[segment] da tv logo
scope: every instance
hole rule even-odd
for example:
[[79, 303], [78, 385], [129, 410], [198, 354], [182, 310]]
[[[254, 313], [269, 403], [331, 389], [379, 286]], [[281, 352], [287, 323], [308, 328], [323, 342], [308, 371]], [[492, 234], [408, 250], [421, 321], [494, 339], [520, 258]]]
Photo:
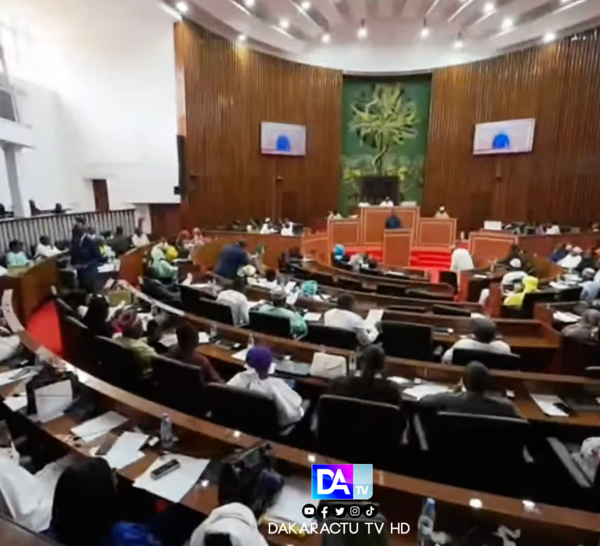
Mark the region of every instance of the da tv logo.
[[342, 465], [312, 465], [312, 499], [319, 499], [338, 500], [351, 499], [371, 499], [373, 492], [373, 464], [344, 464]]

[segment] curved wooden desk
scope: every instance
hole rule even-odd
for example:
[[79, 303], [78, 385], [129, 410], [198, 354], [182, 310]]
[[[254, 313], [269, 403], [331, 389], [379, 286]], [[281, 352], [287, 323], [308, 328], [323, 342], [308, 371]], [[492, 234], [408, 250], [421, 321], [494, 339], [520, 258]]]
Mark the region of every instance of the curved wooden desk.
[[[452, 528], [468, 529], [475, 520], [482, 522], [492, 519], [497, 523], [519, 528], [527, 544], [551, 546], [595, 539], [600, 529], [600, 516], [592, 513], [540, 504], [532, 511], [526, 510], [521, 500], [446, 485], [383, 471], [374, 471], [374, 498], [390, 522], [416, 522], [424, 497], [434, 497], [438, 502], [437, 517], [443, 527], [446, 520]], [[115, 409], [129, 418], [131, 424], [150, 425], [156, 426], [164, 412], [168, 411], [180, 439], [179, 449], [189, 454], [214, 458], [224, 455], [237, 447], [249, 447], [260, 439], [206, 421], [188, 416], [122, 390], [91, 376], [81, 376], [82, 381], [100, 397], [103, 409]], [[275, 460], [287, 464], [294, 474], [308, 479], [311, 463], [338, 464], [342, 462], [277, 443], [271, 443]], [[104, 437], [84, 446], [76, 442], [68, 432], [76, 424], [72, 417], [63, 416], [39, 427], [70, 450], [88, 457], [89, 448], [102, 442]], [[187, 506], [207, 515], [218, 504], [216, 487], [196, 485], [181, 502]], [[17, 332], [24, 346], [31, 352], [39, 352], [41, 348], [24, 329], [13, 308], [13, 290], [6, 290], [2, 298], [2, 306], [9, 326]], [[158, 457], [156, 451], [149, 451], [143, 459], [121, 470], [120, 474], [126, 479], [134, 480]], [[267, 535], [270, 543], [318, 546], [321, 536], [311, 535], [305, 539], [284, 535]], [[406, 546], [414, 543], [414, 535], [391, 535], [390, 542], [395, 545]], [[483, 507], [475, 512], [468, 504], [473, 498], [481, 499]], [[67, 364], [55, 355], [49, 355], [54, 365], [63, 366]], [[0, 389], [3, 395], [10, 395], [18, 385]]]

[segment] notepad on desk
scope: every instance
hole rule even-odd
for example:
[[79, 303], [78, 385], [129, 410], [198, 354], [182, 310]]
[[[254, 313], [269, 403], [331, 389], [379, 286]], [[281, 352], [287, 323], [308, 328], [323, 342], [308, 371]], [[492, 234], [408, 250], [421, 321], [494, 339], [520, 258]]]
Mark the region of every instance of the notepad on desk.
[[307, 312], [303, 317], [306, 321], [311, 322], [316, 322], [320, 321], [322, 317], [322, 313], [311, 312]]
[[404, 390], [403, 393], [411, 397], [416, 399], [417, 401], [421, 399], [426, 396], [431, 395], [451, 392], [450, 388], [444, 385], [428, 383], [429, 384], [424, 384], [415, 386]]
[[561, 311], [556, 311], [553, 315], [553, 319], [559, 322], [568, 323], [573, 323], [577, 322], [582, 319], [580, 316], [573, 313]]
[[39, 388], [34, 391], [34, 395], [36, 407], [37, 418], [42, 423], [46, 423], [62, 415], [67, 408], [71, 405], [73, 398], [72, 386], [70, 380], [65, 380]]
[[376, 323], [381, 322], [384, 312], [384, 309], [371, 309], [368, 314], [365, 320], [366, 327], [375, 327]]
[[403, 377], [397, 376], [392, 376], [387, 378], [387, 380], [397, 385], [402, 386], [412, 382], [412, 381]]
[[312, 503], [311, 488], [311, 480], [294, 477], [286, 479], [283, 487], [275, 498], [273, 503], [267, 510], [265, 514], [265, 519], [271, 519], [282, 520], [288, 522], [302, 524], [310, 524], [312, 518], [307, 518], [303, 516], [302, 511], [303, 506]]
[[536, 404], [544, 414], [553, 417], [568, 417], [567, 413], [558, 407], [557, 408], [556, 404], [564, 404], [561, 398], [555, 395], [537, 394], [532, 393], [531, 397]]
[[110, 411], [106, 413], [83, 423], [72, 428], [71, 432], [80, 438], [85, 442], [88, 443], [98, 438], [116, 428], [124, 424], [127, 420], [127, 418], [113, 411]]
[[[115, 442], [107, 453], [101, 457], [105, 459], [109, 464], [111, 468], [119, 470], [133, 463], [142, 458], [145, 454], [141, 451], [141, 447], [145, 444], [149, 437], [148, 435], [142, 433], [130, 432], [126, 431]], [[89, 450], [91, 455], [95, 457], [100, 445]]]

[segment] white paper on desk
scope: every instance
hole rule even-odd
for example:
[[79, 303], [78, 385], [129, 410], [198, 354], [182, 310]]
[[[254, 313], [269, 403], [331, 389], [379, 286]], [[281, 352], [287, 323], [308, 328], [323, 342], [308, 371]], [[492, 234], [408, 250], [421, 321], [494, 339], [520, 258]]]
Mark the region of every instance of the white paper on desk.
[[286, 294], [290, 294], [294, 289], [296, 287], [297, 283], [296, 281], [289, 281], [285, 284], [284, 291]]
[[316, 322], [320, 320], [322, 316], [322, 314], [321, 313], [311, 312], [307, 312], [303, 317], [305, 321], [312, 322]]
[[212, 288], [214, 285], [210, 283], [194, 283], [196, 284], [192, 284], [189, 286], [195, 289], [201, 289]]
[[210, 343], [210, 339], [209, 335], [205, 332], [199, 332], [199, 338], [198, 336], [199, 344], [205, 344]]
[[426, 396], [430, 395], [450, 392], [452, 390], [450, 388], [444, 385], [434, 384], [429, 383], [425, 384], [419, 385], [404, 390], [404, 394], [412, 397], [416, 399], [417, 401]]
[[401, 386], [411, 382], [411, 380], [398, 376], [394, 376], [386, 378], [393, 383]]
[[193, 278], [191, 273], [188, 273], [186, 277], [182, 282], [181, 284], [184, 286], [188, 286], [191, 285]]
[[310, 524], [312, 518], [305, 518], [302, 514], [302, 507], [307, 504], [312, 504], [311, 480], [294, 477], [285, 480], [283, 487], [277, 496], [273, 505], [266, 510], [266, 518], [270, 517], [300, 524]]
[[553, 319], [560, 322], [567, 323], [574, 323], [580, 321], [581, 317], [573, 313], [560, 311], [553, 312]]
[[[211, 460], [207, 459], [198, 459], [182, 455], [168, 455], [156, 460], [141, 476], [137, 478], [133, 485], [138, 488], [143, 489], [172, 502], [180, 502], [196, 483], [204, 470]], [[181, 465], [181, 467], [161, 478], [155, 480], [151, 476], [151, 472], [172, 459], [177, 459]]]
[[34, 394], [38, 418], [41, 423], [46, 423], [62, 415], [67, 408], [72, 403], [73, 397], [72, 386], [70, 380], [65, 380], [49, 385], [45, 386], [35, 390]]
[[5, 399], [4, 403], [11, 411], [15, 412], [20, 410], [27, 406], [27, 395], [20, 395], [18, 396], [12, 396]]
[[126, 422], [127, 418], [113, 411], [110, 411], [102, 415], [92, 419], [72, 428], [71, 432], [80, 438], [85, 442], [88, 443], [101, 436], [120, 426]]
[[[13, 383], [17, 381], [21, 381], [30, 377], [38, 373], [32, 369], [27, 375], [23, 372], [23, 368], [19, 369], [14, 369], [6, 372], [0, 373], [0, 386], [4, 386]], [[22, 371], [23, 373], [22, 377], [15, 379], [16, 376], [21, 374]]]
[[299, 295], [299, 292], [293, 292], [286, 297], [286, 303], [289, 305], [295, 305]]
[[161, 340], [160, 340], [162, 344], [166, 345], [168, 347], [177, 343], [177, 335], [174, 333], [170, 333], [162, 336]]
[[375, 327], [376, 324], [381, 321], [384, 313], [383, 309], [371, 309], [368, 314], [365, 320], [365, 325], [368, 327]]
[[[126, 431], [115, 442], [108, 452], [103, 457], [109, 464], [113, 468], [118, 470], [135, 462], [145, 455], [140, 449], [145, 444], [149, 437], [147, 434]], [[95, 456], [99, 446], [91, 449], [90, 454]]]
[[256, 278], [252, 277], [248, 277], [246, 280], [249, 286], [256, 286], [260, 284], [258, 280]]
[[484, 314], [477, 312], [473, 312], [470, 314], [470, 318], [487, 318]]
[[562, 403], [561, 398], [555, 395], [531, 394], [531, 397], [537, 405], [546, 415], [554, 417], [567, 417], [569, 415], [555, 405], [557, 403]]
[[244, 349], [232, 355], [232, 358], [238, 360], [245, 362], [246, 361], [246, 357], [248, 350], [247, 348]]

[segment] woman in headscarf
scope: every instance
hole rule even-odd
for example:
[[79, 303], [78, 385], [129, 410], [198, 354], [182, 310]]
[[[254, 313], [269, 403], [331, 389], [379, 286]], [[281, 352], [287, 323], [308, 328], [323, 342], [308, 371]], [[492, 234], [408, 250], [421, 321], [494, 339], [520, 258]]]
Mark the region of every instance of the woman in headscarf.
[[90, 458], [75, 463], [64, 471], [58, 481], [54, 494], [51, 527], [49, 535], [65, 546], [161, 546], [159, 540], [155, 538], [146, 526], [119, 520], [118, 508], [119, 504], [115, 481], [109, 464], [103, 458]]
[[181, 251], [184, 250], [188, 250], [193, 244], [189, 231], [183, 229], [179, 234], [176, 241], [176, 245], [177, 249]]
[[169, 263], [166, 254], [169, 247], [167, 241], [163, 239], [156, 245], [152, 248], [149, 267], [157, 278], [162, 280], [173, 281], [177, 275], [177, 267]]
[[268, 347], [251, 347], [246, 356], [247, 370], [237, 374], [227, 383], [232, 386], [251, 390], [265, 394], [274, 400], [277, 409], [279, 425], [284, 427], [297, 422], [303, 417], [304, 411], [302, 398], [282, 379], [269, 376], [273, 355]]
[[83, 324], [88, 327], [90, 333], [94, 336], [102, 336], [110, 338], [113, 336], [115, 330], [114, 327], [108, 319], [110, 309], [109, 304], [106, 298], [102, 296], [93, 296], [90, 300], [86, 313], [82, 320]]
[[334, 256], [333, 256], [335, 261], [341, 261], [345, 254], [345, 249], [344, 245], [340, 244], [336, 244], [334, 248]]
[[526, 294], [537, 291], [539, 281], [536, 277], [530, 276], [526, 276], [523, 281], [522, 289], [516, 291], [508, 295], [504, 300], [503, 304], [508, 307], [513, 307], [519, 309], [522, 307], [524, 298]]
[[589, 309], [583, 312], [581, 320], [578, 323], [567, 326], [561, 331], [563, 336], [576, 339], [581, 342], [596, 343], [598, 339], [598, 329], [600, 326], [600, 311], [593, 309]]

